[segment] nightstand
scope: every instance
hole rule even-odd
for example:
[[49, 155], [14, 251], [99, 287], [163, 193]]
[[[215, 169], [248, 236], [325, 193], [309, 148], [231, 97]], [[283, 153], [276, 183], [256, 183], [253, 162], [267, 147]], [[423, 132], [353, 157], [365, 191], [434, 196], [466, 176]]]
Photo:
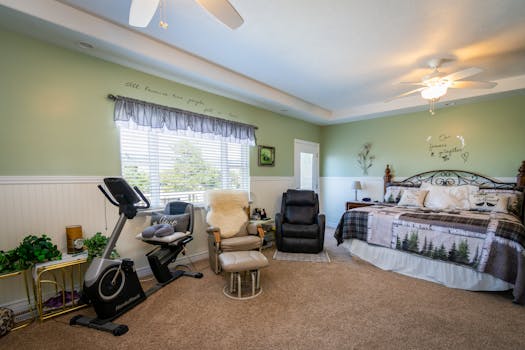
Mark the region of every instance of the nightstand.
[[371, 202], [353, 201], [347, 201], [346, 204], [346, 210], [348, 210], [356, 208], [370, 206], [375, 204], [377, 203]]

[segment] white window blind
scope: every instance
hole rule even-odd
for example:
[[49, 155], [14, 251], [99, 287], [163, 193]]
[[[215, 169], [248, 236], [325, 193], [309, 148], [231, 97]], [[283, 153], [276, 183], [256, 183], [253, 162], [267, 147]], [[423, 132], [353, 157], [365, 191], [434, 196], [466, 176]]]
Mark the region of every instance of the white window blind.
[[133, 186], [137, 186], [144, 193], [154, 206], [162, 206], [171, 200], [179, 200], [202, 204], [204, 191], [211, 189], [238, 189], [249, 190], [249, 145], [232, 143], [219, 140], [181, 136], [167, 132], [157, 132], [148, 130], [120, 128], [120, 137], [122, 176]]

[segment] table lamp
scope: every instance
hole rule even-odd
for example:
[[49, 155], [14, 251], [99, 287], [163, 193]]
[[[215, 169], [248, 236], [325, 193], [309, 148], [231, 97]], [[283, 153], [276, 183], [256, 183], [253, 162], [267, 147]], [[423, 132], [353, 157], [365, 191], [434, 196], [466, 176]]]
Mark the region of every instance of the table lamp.
[[354, 181], [352, 184], [351, 189], [354, 190], [355, 190], [355, 201], [357, 201], [357, 191], [362, 189], [362, 187], [360, 181]]

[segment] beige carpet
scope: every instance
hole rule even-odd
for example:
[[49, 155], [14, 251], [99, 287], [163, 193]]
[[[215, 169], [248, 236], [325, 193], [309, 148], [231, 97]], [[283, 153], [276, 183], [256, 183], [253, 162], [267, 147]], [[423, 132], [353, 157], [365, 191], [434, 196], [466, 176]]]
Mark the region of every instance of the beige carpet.
[[[245, 301], [230, 300], [223, 295], [224, 277], [212, 274], [205, 260], [195, 264], [206, 274], [202, 280], [182, 278], [165, 287], [117, 321], [129, 325], [130, 331], [120, 338], [90, 329], [68, 326], [69, 320], [74, 313], [33, 325], [0, 338], [0, 349], [228, 349], [525, 349], [525, 307], [512, 304], [510, 294], [471, 292], [451, 289], [432, 283], [381, 270], [358, 259], [349, 259], [341, 247], [335, 247], [332, 236], [327, 236], [326, 247], [332, 260], [330, 264], [306, 262], [294, 263], [269, 259], [271, 265], [261, 271], [264, 292], [256, 299]], [[272, 257], [274, 249], [263, 251], [268, 258]]]

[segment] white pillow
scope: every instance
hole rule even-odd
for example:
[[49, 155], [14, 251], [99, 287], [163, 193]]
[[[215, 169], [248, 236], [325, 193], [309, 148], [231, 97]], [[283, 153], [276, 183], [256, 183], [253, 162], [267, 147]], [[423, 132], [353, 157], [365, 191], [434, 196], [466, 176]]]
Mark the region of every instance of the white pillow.
[[507, 213], [508, 212], [507, 208], [509, 200], [509, 196], [507, 195], [492, 193], [485, 193], [480, 191], [470, 195], [471, 210]]
[[478, 187], [470, 185], [450, 186], [446, 186], [432, 185], [424, 182], [420, 187], [429, 191], [425, 199], [424, 206], [436, 210], [452, 209], [469, 210], [471, 206], [469, 199], [470, 195], [478, 191]]
[[404, 190], [400, 200], [398, 204], [400, 206], [404, 206], [423, 207], [425, 198], [428, 192], [427, 190], [413, 189], [407, 189], [405, 190]]

